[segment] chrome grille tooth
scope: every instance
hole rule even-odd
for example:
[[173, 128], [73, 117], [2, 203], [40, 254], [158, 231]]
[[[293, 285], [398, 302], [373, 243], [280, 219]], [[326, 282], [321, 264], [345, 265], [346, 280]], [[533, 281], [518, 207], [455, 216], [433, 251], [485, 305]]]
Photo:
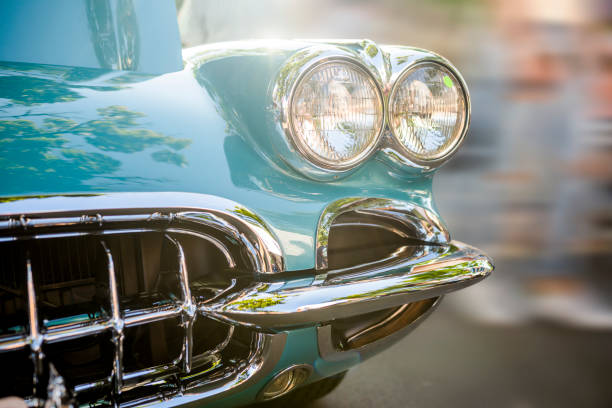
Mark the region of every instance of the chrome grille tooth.
[[33, 381], [33, 395], [37, 395], [42, 389], [39, 389], [40, 379], [43, 374], [43, 359], [42, 346], [44, 339], [39, 329], [38, 314], [34, 279], [32, 269], [30, 257], [27, 254], [26, 265], [26, 276], [27, 298], [28, 312], [29, 334], [28, 339], [31, 351], [31, 358], [34, 366]]
[[182, 368], [186, 373], [190, 373], [192, 368], [193, 352], [193, 331], [194, 319], [190, 319], [185, 322], [185, 333], [183, 341], [183, 349]]
[[177, 251], [178, 271], [178, 276], [180, 287], [182, 294], [182, 302], [181, 306], [182, 312], [182, 322], [185, 331], [183, 340], [182, 357], [181, 355], [182, 365], [182, 369], [187, 373], [191, 372], [193, 357], [193, 326], [195, 322], [197, 308], [191, 293], [189, 285], [189, 280], [185, 256], [183, 248], [179, 241], [166, 234], [165, 238], [169, 240], [175, 247]]
[[123, 369], [122, 365], [123, 355], [123, 346], [124, 334], [121, 332], [115, 332], [113, 335], [112, 341], [115, 347], [115, 353], [113, 363], [113, 390], [116, 395], [120, 394], [123, 384]]
[[106, 255], [108, 264], [107, 265], [111, 306], [111, 319], [109, 322], [113, 331], [113, 335], [112, 339], [115, 349], [113, 364], [113, 389], [115, 394], [119, 394], [121, 390], [123, 381], [123, 358], [124, 322], [121, 317], [119, 299], [119, 295], [115, 270], [112, 254], [105, 241], [100, 241]]

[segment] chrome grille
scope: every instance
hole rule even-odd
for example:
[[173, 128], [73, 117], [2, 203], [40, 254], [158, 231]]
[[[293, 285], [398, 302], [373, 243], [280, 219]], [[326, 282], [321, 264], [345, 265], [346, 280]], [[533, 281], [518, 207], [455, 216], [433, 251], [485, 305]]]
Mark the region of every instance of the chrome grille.
[[[181, 392], [187, 382], [222, 376], [245, 362], [249, 352], [250, 332], [212, 319], [203, 310], [205, 305], [232, 288], [236, 281], [225, 270], [213, 270], [201, 260], [202, 254], [197, 245], [203, 245], [236, 274], [250, 266], [237, 240], [218, 229], [204, 229], [175, 214], [154, 213], [141, 215], [82, 216], [62, 219], [14, 219], [4, 222], [5, 232], [0, 237], [0, 317], [0, 359], [6, 363], [28, 366], [32, 379], [27, 381], [27, 373], [5, 380], [15, 383], [5, 391], [25, 398], [33, 405], [39, 405], [51, 395], [50, 386], [61, 384], [67, 391], [60, 394], [79, 403], [132, 405], [142, 403], [162, 392]], [[144, 248], [155, 240], [160, 241], [158, 265], [143, 265], [151, 248]], [[192, 265], [204, 265], [197, 270], [189, 271]], [[77, 359], [82, 365], [65, 363]]]

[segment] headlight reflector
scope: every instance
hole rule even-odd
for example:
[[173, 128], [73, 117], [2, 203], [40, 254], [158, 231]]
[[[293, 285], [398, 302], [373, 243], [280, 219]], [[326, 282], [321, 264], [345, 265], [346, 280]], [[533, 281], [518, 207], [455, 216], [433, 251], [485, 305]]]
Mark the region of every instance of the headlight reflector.
[[389, 118], [389, 124], [394, 135], [403, 147], [409, 157], [417, 162], [431, 162], [441, 160], [449, 156], [458, 146], [462, 139], [467, 126], [468, 105], [467, 94], [457, 76], [449, 69], [443, 65], [432, 62], [420, 63], [409, 69], [399, 78], [391, 94]]
[[346, 61], [337, 60], [323, 63], [314, 67], [303, 76], [295, 88], [290, 107], [291, 133], [294, 143], [300, 152], [314, 164], [327, 169], [344, 170], [355, 166], [371, 153], [377, 144], [383, 124], [383, 105], [381, 95], [374, 79], [362, 68], [356, 64]]

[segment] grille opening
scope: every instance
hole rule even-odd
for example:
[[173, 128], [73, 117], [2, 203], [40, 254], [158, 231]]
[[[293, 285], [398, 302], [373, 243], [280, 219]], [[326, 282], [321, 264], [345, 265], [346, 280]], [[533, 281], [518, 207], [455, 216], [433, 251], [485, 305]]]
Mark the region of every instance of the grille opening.
[[229, 267], [227, 259], [223, 254], [214, 244], [209, 241], [205, 241], [195, 236], [189, 235], [180, 235], [180, 240], [185, 252], [190, 255], [186, 258], [190, 282], [195, 282], [199, 280], [204, 280], [210, 284], [221, 284], [226, 285], [227, 281], [227, 268]]
[[137, 371], [154, 366], [169, 364], [180, 357], [182, 345], [183, 333], [180, 318], [174, 318], [154, 322], [149, 324], [141, 325], [128, 328], [125, 331], [123, 368], [125, 372]]
[[2, 269], [0, 276], [0, 335], [12, 335], [23, 333], [26, 329], [27, 320], [26, 313], [26, 306], [24, 294], [25, 282], [25, 264], [20, 261], [25, 258], [23, 252], [24, 248], [13, 243], [8, 243], [0, 246], [0, 265]]
[[341, 269], [378, 261], [394, 257], [399, 254], [403, 257], [409, 257], [415, 255], [424, 244], [431, 245], [418, 239], [418, 235], [414, 227], [407, 223], [403, 223], [388, 217], [374, 213], [351, 211], [339, 215], [334, 221], [330, 229], [327, 252], [329, 269]]
[[120, 299], [128, 304], [130, 300], [137, 303], [148, 297], [153, 297], [169, 299], [179, 295], [180, 291], [177, 275], [178, 261], [178, 256], [176, 248], [164, 238], [164, 234], [157, 232], [144, 232], [146, 233], [119, 235], [105, 239], [113, 258], [119, 291]]
[[198, 317], [194, 324], [194, 355], [201, 355], [213, 349], [226, 340], [228, 332], [228, 325], [224, 323], [216, 321], [212, 319], [204, 317]]
[[62, 376], [68, 385], [72, 387], [82, 384], [91, 383], [110, 376], [112, 372], [114, 350], [110, 332], [103, 332], [90, 336], [86, 336], [81, 338], [50, 344], [46, 344], [43, 349], [46, 361], [51, 362]]
[[0, 353], [0, 381], [2, 385], [0, 388], [0, 398], [11, 396], [26, 396], [31, 394], [34, 386], [33, 381], [33, 364], [30, 358], [30, 350], [25, 349], [4, 353]]
[[[159, 396], [161, 392], [180, 391], [183, 378], [202, 380], [193, 374], [202, 373], [211, 378], [227, 375], [233, 364], [244, 364], [249, 355], [252, 332], [248, 330], [234, 330], [231, 326], [198, 314], [194, 320], [192, 337], [193, 353], [191, 376], [181, 371], [185, 352], [186, 325], [182, 310], [185, 293], [180, 277], [179, 246], [183, 250], [189, 288], [196, 302], [206, 301], [232, 284], [228, 269], [236, 270], [244, 266], [232, 264], [240, 248], [227, 246], [227, 240], [191, 231], [145, 230], [141, 229], [71, 230], [63, 227], [55, 231], [46, 230], [35, 238], [27, 233], [0, 243], [0, 367], [15, 367], [15, 370], [0, 370], [1, 395], [16, 395], [27, 399], [36, 396], [45, 398], [50, 363], [55, 367], [78, 404], [102, 405], [120, 401], [129, 405], [130, 400]], [[28, 297], [26, 265], [30, 262], [34, 284], [39, 331], [44, 338], [42, 349], [43, 370], [35, 373], [28, 337], [32, 332], [28, 314]], [[120, 316], [125, 323], [122, 335], [122, 393], [114, 393], [116, 375], [113, 366], [117, 355], [116, 334], [110, 322], [113, 316], [108, 253], [114, 266]], [[20, 341], [21, 347], [6, 346], [13, 340]], [[34, 377], [41, 384], [34, 388]]]
[[251, 343], [255, 341], [252, 331], [242, 326], [236, 326], [232, 337], [232, 341], [222, 350], [222, 361], [233, 364], [246, 364], [248, 356], [251, 350], [256, 347]]
[[35, 281], [39, 319], [48, 330], [59, 329], [71, 323], [101, 320], [107, 318], [110, 305], [107, 294], [108, 290], [108, 271], [104, 264], [104, 255], [100, 243], [91, 237], [74, 237], [62, 239], [46, 239], [17, 242], [23, 248], [22, 253], [26, 256], [20, 260], [21, 265], [25, 265], [28, 258], [31, 262], [31, 267], [35, 277]]

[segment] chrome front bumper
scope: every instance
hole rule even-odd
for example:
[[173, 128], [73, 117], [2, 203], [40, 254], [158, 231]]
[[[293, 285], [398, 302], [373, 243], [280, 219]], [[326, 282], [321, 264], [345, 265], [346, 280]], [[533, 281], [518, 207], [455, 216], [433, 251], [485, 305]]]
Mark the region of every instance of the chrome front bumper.
[[[158, 398], [153, 396], [145, 403], [165, 406], [198, 405], [242, 391], [260, 389], [275, 372], [285, 368], [288, 353], [298, 363], [316, 364], [291, 348], [288, 338], [300, 328], [316, 331], [316, 341], [311, 344], [319, 361], [333, 362], [327, 372], [314, 372], [319, 378], [347, 368], [385, 348], [411, 330], [431, 312], [438, 301], [432, 301], [425, 312], [416, 319], [364, 346], [345, 351], [337, 349], [332, 338], [332, 324], [337, 320], [398, 307], [427, 299], [432, 299], [476, 283], [490, 274], [494, 267], [491, 259], [473, 247], [451, 240], [442, 223], [430, 211], [412, 204], [383, 199], [349, 198], [330, 205], [321, 216], [317, 232], [315, 269], [301, 274], [286, 273], [280, 244], [266, 226], [249, 211], [235, 203], [215, 197], [194, 194], [180, 197], [180, 204], [167, 194], [161, 194], [161, 202], [147, 203], [149, 193], [133, 194], [109, 194], [90, 197], [56, 197], [10, 201], [0, 205], [0, 230], [5, 235], [0, 241], [50, 238], [49, 231], [54, 228], [84, 230], [99, 234], [122, 233], [124, 224], [139, 223], [136, 232], [162, 229], [165, 233], [179, 233], [172, 225], [177, 222], [184, 228], [202, 226], [219, 232], [239, 243], [252, 267], [250, 274], [237, 274], [230, 285], [208, 300], [189, 303], [189, 296], [155, 315], [155, 319], [181, 315], [186, 305], [194, 305], [192, 317], [203, 316], [253, 328], [253, 340], [247, 362], [214, 381], [186, 381], [180, 392]], [[404, 253], [399, 250], [390, 257], [344, 269], [329, 269], [327, 259], [327, 245], [331, 226], [338, 214], [353, 211], [390, 222], [399, 232], [412, 228], [417, 234], [416, 252]], [[35, 330], [18, 338], [19, 348], [35, 348], [37, 339], [52, 335]], [[113, 372], [114, 384], [121, 384], [123, 373], [118, 363]], [[130, 320], [117, 309], [115, 321]], [[188, 274], [183, 274], [183, 286], [189, 287]], [[5, 342], [5, 352], [16, 344]], [[235, 265], [229, 252], [225, 251], [231, 265]], [[81, 329], [75, 336], [87, 335]], [[36, 327], [34, 313], [31, 326]]]
[[214, 303], [201, 306], [202, 311], [228, 321], [260, 327], [277, 329], [296, 326], [305, 326], [397, 306], [424, 299], [437, 297], [473, 284], [488, 276], [494, 269], [492, 260], [473, 247], [454, 240], [448, 245], [425, 245], [420, 255], [415, 257], [393, 259], [380, 264], [362, 265], [354, 270], [348, 269], [326, 272], [311, 280], [285, 281], [269, 283], [257, 283]]

